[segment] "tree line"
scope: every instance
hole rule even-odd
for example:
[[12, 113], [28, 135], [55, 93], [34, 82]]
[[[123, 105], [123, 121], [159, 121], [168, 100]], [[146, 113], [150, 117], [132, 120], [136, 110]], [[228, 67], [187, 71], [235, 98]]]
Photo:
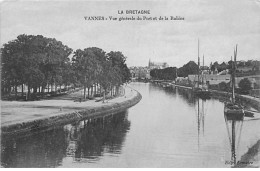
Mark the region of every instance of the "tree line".
[[[176, 77], [176, 67], [168, 67], [170, 68], [160, 69], [154, 69], [150, 71], [150, 74], [153, 79], [161, 79], [161, 80], [165, 79], [174, 80]], [[177, 73], [178, 77], [186, 77], [189, 75], [193, 75], [198, 74], [198, 64], [193, 61], [189, 61], [188, 63], [177, 69]], [[228, 73], [231, 74], [232, 63], [233, 65], [235, 61], [231, 61], [231, 60], [226, 63], [224, 62], [220, 64], [219, 65], [217, 61], [215, 62], [210, 64], [210, 67], [204, 66], [200, 66], [200, 69], [208, 70], [211, 73], [215, 71], [216, 69], [219, 73], [220, 72], [224, 70], [228, 70]], [[239, 67], [246, 67], [250, 66], [255, 68], [255, 71], [248, 72], [252, 75], [260, 73], [259, 72], [259, 61], [255, 61], [249, 60], [246, 62], [241, 62], [236, 65]], [[239, 72], [237, 69], [237, 75], [242, 76]]]
[[153, 79], [162, 80], [174, 80], [176, 77], [176, 67], [167, 67], [169, 68], [161, 69], [154, 69], [150, 71], [150, 75]]
[[16, 88], [21, 87], [21, 96], [24, 97], [24, 87], [27, 87], [26, 99], [30, 100], [37, 94], [45, 95], [46, 88], [48, 92], [50, 87], [55, 87], [56, 91], [58, 86], [60, 91], [62, 86], [67, 87], [71, 85], [85, 88], [84, 89], [84, 100], [87, 96], [87, 90], [89, 98], [89, 90], [94, 88], [94, 94], [97, 94], [96, 90], [99, 88], [101, 94], [101, 89], [102, 87], [104, 99], [107, 92], [117, 92], [120, 85], [129, 81], [130, 79], [130, 72], [126, 64], [126, 58], [120, 51], [106, 53], [105, 51], [97, 47], [91, 47], [83, 49], [78, 49], [75, 51], [54, 38], [47, 38], [41, 35], [27, 35], [23, 34], [3, 45], [1, 49], [1, 67], [2, 72], [1, 87], [2, 96], [8, 94], [14, 91], [16, 100], [18, 92]]
[[[153, 79], [166, 80], [175, 80], [176, 76], [181, 77], [187, 77], [188, 75], [197, 74], [198, 74], [198, 65], [193, 61], [189, 61], [188, 63], [177, 69], [176, 67], [170, 67], [162, 69], [154, 69], [150, 71], [150, 75]], [[177, 75], [176, 73], [177, 70]]]

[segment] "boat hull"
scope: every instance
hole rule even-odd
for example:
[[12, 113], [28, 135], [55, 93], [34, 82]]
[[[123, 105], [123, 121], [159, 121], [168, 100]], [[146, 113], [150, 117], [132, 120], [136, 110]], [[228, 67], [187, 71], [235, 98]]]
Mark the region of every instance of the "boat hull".
[[224, 111], [225, 117], [226, 115], [227, 120], [243, 120], [245, 115], [244, 109], [242, 107], [238, 107], [235, 109], [231, 107], [230, 107], [231, 105], [228, 106], [228, 105], [225, 104]]
[[211, 95], [210, 91], [202, 90], [194, 90], [194, 94], [198, 97], [204, 99], [210, 99], [210, 95]]

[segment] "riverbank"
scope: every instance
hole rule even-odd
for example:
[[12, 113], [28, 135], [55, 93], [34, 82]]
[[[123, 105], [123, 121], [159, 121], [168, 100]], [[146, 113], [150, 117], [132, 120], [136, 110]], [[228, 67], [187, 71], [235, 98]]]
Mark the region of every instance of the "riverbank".
[[[251, 106], [257, 110], [260, 111], [260, 99], [256, 97], [254, 97], [247, 95], [236, 94], [235, 97], [245, 102], [246, 103], [250, 103]], [[231, 93], [222, 91], [214, 90], [210, 89], [209, 91], [211, 92], [213, 97], [222, 98], [229, 98], [231, 95]], [[194, 89], [191, 87], [185, 86], [174, 84], [173, 83], [173, 88], [176, 87], [190, 90]]]
[[[258, 98], [247, 95], [236, 94], [235, 97], [247, 103], [250, 103], [251, 106], [257, 110], [260, 111], [260, 99]], [[215, 90], [209, 89], [209, 91], [213, 94], [211, 95], [215, 97], [219, 97], [223, 98], [224, 97], [229, 98], [231, 95], [231, 93], [222, 91]], [[176, 87], [192, 90], [192, 87], [183, 86], [177, 85], [173, 85]]]
[[130, 107], [136, 104], [140, 101], [142, 97], [140, 93], [134, 90], [129, 87], [125, 87], [125, 94], [126, 95], [109, 100], [104, 103], [101, 101], [95, 103], [95, 100], [91, 100], [83, 102], [76, 102], [72, 100], [52, 100], [32, 101], [28, 102], [10, 101], [1, 101], [1, 128], [2, 134], [10, 134], [25, 133], [29, 131], [35, 131], [43, 129], [80, 120], [119, 112], [125, 110]]
[[[249, 96], [247, 95], [235, 94], [236, 98], [242, 100], [243, 102], [248, 103], [254, 108], [259, 111], [260, 111], [260, 99], [255, 97]], [[218, 97], [222, 97], [220, 98], [227, 97], [225, 98], [231, 97], [231, 93], [227, 92], [214, 90], [210, 90], [210, 92], [211, 92], [213, 96]]]

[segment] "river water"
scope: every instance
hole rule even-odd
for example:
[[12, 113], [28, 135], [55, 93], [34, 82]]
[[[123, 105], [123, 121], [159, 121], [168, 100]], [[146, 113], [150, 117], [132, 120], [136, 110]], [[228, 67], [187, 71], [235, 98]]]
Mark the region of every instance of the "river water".
[[4, 167], [232, 167], [234, 161], [241, 164], [236, 166], [259, 167], [260, 155], [259, 151], [260, 141], [260, 120], [256, 118], [245, 118], [244, 121], [233, 121], [225, 120], [224, 113], [224, 104], [217, 99], [203, 100], [193, 97], [192, 93], [186, 90], [180, 89], [172, 89], [168, 90], [156, 85], [148, 83], [131, 83], [130, 86], [138, 91], [142, 94], [142, 100], [136, 105], [123, 112], [105, 117], [73, 123], [63, 126], [58, 126], [54, 129], [37, 133], [24, 137], [9, 137], [1, 140], [1, 166]]

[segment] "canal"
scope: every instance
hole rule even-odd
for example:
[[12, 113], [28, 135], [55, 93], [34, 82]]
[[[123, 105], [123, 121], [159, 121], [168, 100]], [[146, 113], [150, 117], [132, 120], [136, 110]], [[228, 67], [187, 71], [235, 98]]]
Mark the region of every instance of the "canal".
[[1, 166], [4, 167], [232, 167], [234, 161], [242, 163], [238, 166], [255, 167], [260, 167], [260, 157], [259, 150], [260, 142], [260, 120], [256, 118], [246, 118], [242, 121], [230, 121], [225, 119], [223, 111], [225, 105], [217, 99], [203, 100], [193, 97], [192, 93], [182, 89], [164, 89], [158, 85], [154, 85], [150, 83], [132, 83], [128, 85], [141, 93], [143, 98], [138, 104], [123, 112], [100, 118], [73, 123], [67, 125], [59, 126], [53, 129], [32, 134], [25, 137], [8, 137], [1, 140]]

